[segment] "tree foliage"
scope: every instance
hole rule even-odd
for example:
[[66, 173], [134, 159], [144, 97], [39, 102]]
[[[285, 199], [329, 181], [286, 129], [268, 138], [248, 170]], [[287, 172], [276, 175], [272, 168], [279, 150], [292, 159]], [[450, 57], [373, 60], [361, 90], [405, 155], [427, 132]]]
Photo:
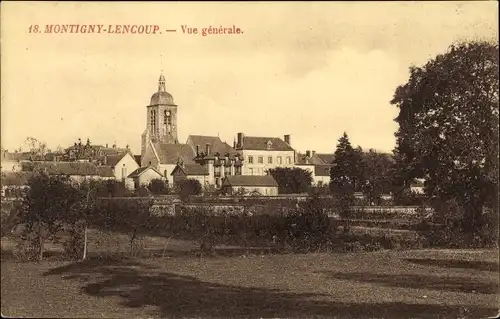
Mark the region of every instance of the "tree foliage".
[[295, 167], [296, 168], [277, 167], [269, 170], [269, 174], [275, 179], [278, 184], [278, 192], [281, 194], [292, 194], [305, 193], [309, 191], [311, 187], [312, 183], [312, 179], [311, 172]]
[[498, 212], [498, 129], [499, 99], [498, 92], [499, 84], [498, 61], [499, 55], [498, 46], [487, 42], [471, 42], [451, 45], [446, 53], [437, 56], [422, 67], [411, 67], [409, 82], [397, 88], [392, 103], [399, 108], [399, 114], [396, 120], [400, 129], [396, 132], [397, 144], [395, 151], [397, 177], [399, 184], [404, 186], [415, 177], [426, 178], [426, 194], [431, 197], [438, 197], [444, 201], [456, 200], [462, 209], [464, 219], [462, 226], [464, 231], [471, 233], [480, 228], [483, 205], [495, 206]]
[[169, 193], [169, 190], [166, 181], [162, 179], [153, 179], [148, 186], [149, 191], [153, 194], [158, 195], [165, 195]]
[[19, 222], [25, 225], [24, 236], [33, 241], [38, 249], [38, 256], [39, 260], [43, 260], [43, 250], [44, 242], [48, 239], [54, 238], [58, 232], [62, 230], [67, 220], [75, 217], [75, 211], [81, 199], [79, 192], [70, 182], [69, 178], [58, 176], [50, 176], [42, 172], [38, 172], [31, 177], [28, 182], [28, 188], [22, 199], [19, 215]]
[[200, 195], [203, 191], [201, 183], [198, 180], [194, 179], [185, 179], [177, 182], [176, 183], [176, 190], [179, 195], [181, 200], [183, 201], [187, 201], [191, 195]]
[[379, 205], [381, 201], [381, 195], [388, 194], [392, 191], [392, 167], [393, 163], [391, 157], [387, 154], [380, 153], [370, 149], [369, 152], [363, 154], [362, 175], [362, 191], [366, 196], [369, 202]]

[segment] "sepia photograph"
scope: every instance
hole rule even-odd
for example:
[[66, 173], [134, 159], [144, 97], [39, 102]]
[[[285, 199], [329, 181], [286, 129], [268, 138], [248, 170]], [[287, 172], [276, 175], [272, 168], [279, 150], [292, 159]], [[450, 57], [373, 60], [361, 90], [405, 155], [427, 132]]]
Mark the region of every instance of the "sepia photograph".
[[499, 190], [499, 58], [498, 1], [325, 1], [297, 2], [43, 1], [4, 1], [0, 4], [1, 218], [1, 316], [7, 318], [494, 318], [500, 317]]

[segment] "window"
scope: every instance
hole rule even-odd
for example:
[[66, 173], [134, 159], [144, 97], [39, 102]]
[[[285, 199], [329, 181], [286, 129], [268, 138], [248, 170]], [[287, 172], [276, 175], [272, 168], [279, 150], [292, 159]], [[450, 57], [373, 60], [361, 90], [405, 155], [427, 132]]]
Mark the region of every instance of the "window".
[[272, 164], [273, 163], [273, 159], [272, 156], [269, 156], [268, 159], [268, 164]]
[[259, 164], [263, 164], [263, 156], [259, 156], [258, 158], [258, 162]]
[[156, 110], [151, 110], [150, 124], [151, 128], [151, 133], [154, 134], [156, 130], [155, 123], [156, 125]]
[[254, 175], [253, 172], [253, 168], [249, 168], [249, 175]]
[[248, 158], [248, 162], [249, 164], [253, 164], [253, 156], [249, 156]]
[[281, 165], [282, 163], [282, 158], [283, 157], [279, 156], [277, 158], [277, 164]]
[[235, 169], [235, 175], [241, 175], [241, 166], [236, 166]]
[[287, 164], [291, 164], [291, 157], [289, 156], [287, 156]]
[[171, 131], [171, 124], [172, 120], [171, 119], [171, 115], [170, 111], [165, 110], [164, 113], [164, 123], [167, 127], [167, 132], [170, 133]]
[[215, 176], [220, 176], [221, 172], [221, 167], [219, 166], [214, 166], [214, 172]]
[[231, 175], [231, 167], [229, 166], [225, 166], [225, 175]]

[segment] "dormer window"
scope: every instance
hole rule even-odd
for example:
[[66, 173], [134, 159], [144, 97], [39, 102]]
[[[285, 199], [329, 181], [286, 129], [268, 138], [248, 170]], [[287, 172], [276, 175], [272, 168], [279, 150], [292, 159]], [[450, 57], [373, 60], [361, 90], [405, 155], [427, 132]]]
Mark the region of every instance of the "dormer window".
[[269, 140], [266, 145], [267, 147], [267, 149], [271, 149], [272, 145], [272, 142]]

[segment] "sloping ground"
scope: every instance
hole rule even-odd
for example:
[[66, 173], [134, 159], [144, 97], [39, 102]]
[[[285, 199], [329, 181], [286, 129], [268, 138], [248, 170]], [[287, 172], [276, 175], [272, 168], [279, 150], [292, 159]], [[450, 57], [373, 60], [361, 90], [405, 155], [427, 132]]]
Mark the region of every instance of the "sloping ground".
[[58, 262], [26, 263], [2, 262], [2, 281], [1, 302], [3, 315], [54, 317], [101, 317], [234, 318], [282, 317], [293, 318], [324, 317], [367, 318], [480, 318], [495, 315], [498, 308], [498, 252], [494, 250], [422, 250], [417, 251], [382, 251], [370, 253], [346, 254], [273, 255], [240, 257], [200, 258], [181, 255], [163, 259], [93, 260], [75, 264]]

